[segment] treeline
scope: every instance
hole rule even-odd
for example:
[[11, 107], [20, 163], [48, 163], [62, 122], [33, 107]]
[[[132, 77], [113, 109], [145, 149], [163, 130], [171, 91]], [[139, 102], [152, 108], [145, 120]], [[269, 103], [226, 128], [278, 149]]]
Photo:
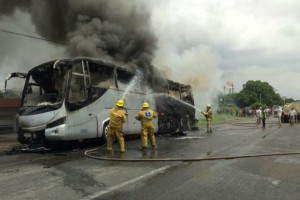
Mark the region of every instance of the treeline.
[[266, 107], [271, 107], [274, 105], [282, 105], [286, 103], [292, 102], [296, 101], [292, 98], [284, 98], [278, 93], [276, 91], [273, 87], [266, 82], [262, 82], [258, 80], [256, 81], [250, 80], [245, 84], [243, 85], [243, 89], [238, 93], [231, 94], [227, 94], [225, 98], [229, 99], [236, 105], [240, 108], [249, 107], [253, 108]]
[[4, 91], [0, 90], [0, 98], [21, 98], [21, 91], [14, 89], [8, 89]]

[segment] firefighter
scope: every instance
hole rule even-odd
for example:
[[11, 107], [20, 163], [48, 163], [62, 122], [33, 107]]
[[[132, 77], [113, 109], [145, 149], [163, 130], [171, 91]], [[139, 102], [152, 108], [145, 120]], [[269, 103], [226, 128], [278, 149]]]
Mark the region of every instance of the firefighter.
[[157, 147], [155, 141], [154, 128], [153, 123], [153, 119], [157, 117], [157, 115], [153, 110], [149, 109], [149, 104], [146, 102], [144, 102], [142, 106], [142, 108], [140, 112], [139, 111], [135, 117], [135, 118], [141, 122], [141, 135], [142, 147], [142, 151], [146, 151], [148, 144], [148, 136], [149, 136], [153, 150], [157, 150]]
[[123, 133], [123, 123], [125, 123], [127, 114], [124, 108], [124, 101], [122, 100], [118, 100], [116, 103], [116, 107], [112, 108], [110, 112], [110, 118], [107, 136], [107, 151], [109, 152], [113, 150], [113, 142], [115, 138], [116, 137], [119, 144], [121, 154], [125, 152], [124, 131]]
[[213, 115], [212, 109], [210, 104], [207, 104], [207, 108], [206, 112], [200, 112], [206, 117], [207, 125], [207, 132], [205, 133], [210, 133], [214, 132], [212, 130], [212, 123], [211, 125], [212, 119], [212, 113]]

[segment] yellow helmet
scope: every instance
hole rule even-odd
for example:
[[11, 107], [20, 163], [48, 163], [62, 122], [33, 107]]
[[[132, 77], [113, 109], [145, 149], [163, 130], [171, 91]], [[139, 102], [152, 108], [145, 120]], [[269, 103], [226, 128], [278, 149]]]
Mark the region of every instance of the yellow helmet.
[[124, 105], [124, 101], [122, 100], [118, 100], [116, 104], [118, 106], [123, 107]]
[[149, 108], [149, 104], [146, 102], [144, 102], [142, 106], [144, 108]]
[[206, 104], [208, 105], [206, 106], [210, 108], [212, 106], [210, 104]]

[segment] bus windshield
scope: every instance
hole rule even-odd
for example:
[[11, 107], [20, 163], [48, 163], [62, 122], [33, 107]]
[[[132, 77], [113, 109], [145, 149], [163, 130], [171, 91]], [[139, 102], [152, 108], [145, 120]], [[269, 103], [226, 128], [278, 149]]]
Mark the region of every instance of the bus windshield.
[[69, 65], [62, 61], [55, 61], [57, 62], [52, 61], [36, 67], [29, 72], [27, 78], [24, 89], [23, 96], [24, 94], [23, 100], [22, 107], [43, 107], [52, 105], [56, 105], [61, 103], [65, 96], [66, 87], [68, 74]]

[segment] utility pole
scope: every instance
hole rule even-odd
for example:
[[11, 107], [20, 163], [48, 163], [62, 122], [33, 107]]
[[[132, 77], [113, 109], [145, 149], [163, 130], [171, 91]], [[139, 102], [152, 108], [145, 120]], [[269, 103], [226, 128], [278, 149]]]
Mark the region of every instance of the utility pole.
[[224, 84], [224, 93], [223, 98], [224, 96], [223, 101], [225, 105], [225, 92], [226, 86]]
[[234, 102], [234, 85], [232, 83], [232, 102]]
[[260, 94], [260, 105], [261, 103], [261, 92]]
[[286, 96], [282, 96], [283, 102], [284, 100], [284, 106], [285, 104]]

